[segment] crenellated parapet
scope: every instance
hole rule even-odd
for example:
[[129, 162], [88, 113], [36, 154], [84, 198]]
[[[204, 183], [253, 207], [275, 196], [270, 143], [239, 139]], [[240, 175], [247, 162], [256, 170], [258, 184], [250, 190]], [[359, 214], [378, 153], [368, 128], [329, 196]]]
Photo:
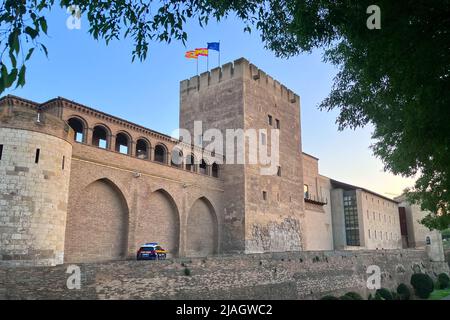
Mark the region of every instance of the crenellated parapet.
[[203, 90], [229, 80], [240, 78], [251, 79], [249, 80], [256, 81], [261, 86], [263, 86], [270, 94], [271, 92], [291, 103], [295, 103], [299, 101], [299, 96], [291, 90], [244, 58], [240, 58], [233, 62], [227, 63], [208, 72], [201, 73], [200, 75], [181, 81], [180, 86], [180, 95], [186, 95]]

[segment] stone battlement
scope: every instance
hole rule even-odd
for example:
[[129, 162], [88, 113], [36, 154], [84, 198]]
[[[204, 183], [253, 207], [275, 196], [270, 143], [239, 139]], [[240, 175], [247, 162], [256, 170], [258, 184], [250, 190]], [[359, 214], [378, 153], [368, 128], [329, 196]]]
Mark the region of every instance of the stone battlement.
[[188, 94], [206, 89], [207, 88], [226, 81], [239, 78], [245, 78], [254, 80], [260, 85], [265, 87], [266, 90], [270, 90], [274, 93], [279, 95], [283, 98], [292, 103], [295, 103], [299, 101], [299, 96], [291, 90], [257, 67], [244, 58], [240, 58], [233, 62], [227, 63], [208, 72], [201, 73], [199, 76], [195, 76], [180, 82], [180, 95]]

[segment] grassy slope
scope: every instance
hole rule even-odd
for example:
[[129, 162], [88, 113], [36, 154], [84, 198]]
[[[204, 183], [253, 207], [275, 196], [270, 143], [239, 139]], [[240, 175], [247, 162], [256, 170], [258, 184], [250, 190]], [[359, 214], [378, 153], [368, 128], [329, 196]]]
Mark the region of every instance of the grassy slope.
[[435, 290], [431, 293], [429, 298], [427, 299], [430, 300], [439, 300], [448, 296], [450, 296], [450, 288], [446, 288], [448, 289], [439, 290]]

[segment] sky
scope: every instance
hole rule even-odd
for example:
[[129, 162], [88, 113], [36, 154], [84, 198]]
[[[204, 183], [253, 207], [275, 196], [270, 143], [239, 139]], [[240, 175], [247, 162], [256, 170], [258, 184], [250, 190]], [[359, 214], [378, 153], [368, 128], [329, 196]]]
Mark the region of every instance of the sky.
[[[48, 59], [43, 53], [36, 53], [28, 64], [25, 87], [5, 92], [38, 102], [42, 102], [60, 96], [170, 135], [179, 126], [179, 81], [196, 75], [196, 62], [184, 58], [185, 51], [206, 46], [206, 42], [221, 41], [221, 64], [243, 57], [301, 96], [302, 150], [319, 158], [319, 169], [321, 174], [344, 182], [364, 187], [389, 197], [400, 195], [405, 187], [413, 186], [414, 181], [384, 172], [382, 162], [374, 156], [370, 148], [372, 127], [368, 126], [363, 129], [338, 131], [335, 121], [338, 114], [337, 110], [331, 112], [319, 111], [316, 106], [330, 93], [337, 68], [322, 61], [320, 50], [286, 59], [277, 58], [274, 53], [265, 48], [257, 31], [253, 30], [250, 34], [243, 31], [244, 25], [238, 20], [232, 17], [218, 23], [214, 22], [203, 28], [196, 23], [189, 23], [185, 29], [189, 36], [186, 46], [179, 42], [150, 44], [148, 58], [144, 61], [131, 61], [133, 46], [131, 40], [112, 41], [107, 47], [103, 41], [96, 41], [88, 33], [89, 26], [85, 17], [81, 17], [81, 29], [68, 29], [66, 23], [69, 16], [63, 9], [54, 8], [48, 17], [48, 35], [40, 40], [47, 46], [49, 53]], [[217, 53], [211, 52], [209, 68], [218, 66]], [[199, 61], [199, 73], [206, 71], [206, 57]]]

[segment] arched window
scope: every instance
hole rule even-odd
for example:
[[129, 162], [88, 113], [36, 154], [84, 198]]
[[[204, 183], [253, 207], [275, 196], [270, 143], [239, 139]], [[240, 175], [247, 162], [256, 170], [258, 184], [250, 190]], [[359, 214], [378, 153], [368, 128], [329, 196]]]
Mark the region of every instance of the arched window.
[[136, 143], [136, 157], [140, 159], [148, 159], [148, 158], [149, 152], [148, 154], [149, 145], [147, 141], [143, 139], [138, 139]]
[[129, 145], [130, 139], [128, 135], [122, 132], [121, 132], [116, 135], [115, 146], [115, 151], [124, 154], [129, 154]]
[[154, 160], [157, 162], [166, 163], [166, 156], [167, 152], [165, 146], [159, 144], [157, 145], [156, 146], [154, 152]]
[[218, 167], [217, 163], [213, 163], [211, 168], [212, 174], [212, 176], [218, 178], [219, 176], [219, 165]]
[[68, 121], [69, 126], [73, 129], [75, 133], [74, 138], [75, 141], [78, 142], [82, 143], [86, 140], [84, 138], [85, 126], [82, 120], [78, 118], [70, 118]]
[[207, 162], [206, 164], [205, 160], [202, 159], [199, 166], [199, 171], [201, 174], [205, 174], [205, 176], [208, 172], [207, 171]]
[[101, 126], [95, 126], [93, 132], [92, 144], [100, 148], [106, 149], [109, 147], [108, 142], [108, 131], [105, 127]]
[[181, 167], [183, 162], [183, 154], [181, 150], [177, 148], [175, 148], [172, 150], [171, 159], [171, 165], [177, 167]]
[[186, 157], [186, 170], [194, 172], [195, 170], [195, 159], [194, 155], [191, 154]]

